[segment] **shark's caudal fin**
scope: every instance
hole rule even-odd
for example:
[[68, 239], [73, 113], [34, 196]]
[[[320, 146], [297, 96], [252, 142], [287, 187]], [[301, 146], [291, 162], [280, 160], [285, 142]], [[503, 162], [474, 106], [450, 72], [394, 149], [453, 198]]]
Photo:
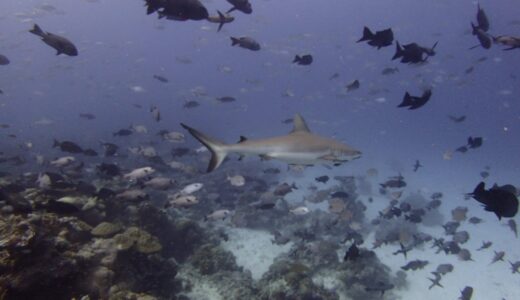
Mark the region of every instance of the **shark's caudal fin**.
[[219, 167], [226, 157], [228, 153], [225, 149], [225, 144], [198, 131], [182, 123], [181, 122], [181, 126], [186, 129], [189, 133], [206, 147], [208, 148], [212, 155], [207, 171], [208, 173]]

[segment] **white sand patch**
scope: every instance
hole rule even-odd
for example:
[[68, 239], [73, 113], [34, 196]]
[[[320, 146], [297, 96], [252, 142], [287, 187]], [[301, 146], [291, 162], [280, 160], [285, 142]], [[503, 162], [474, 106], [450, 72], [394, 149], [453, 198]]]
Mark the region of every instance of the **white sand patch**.
[[231, 228], [233, 229], [228, 229], [229, 241], [222, 243], [223, 248], [233, 253], [236, 258], [236, 261], [238, 265], [250, 271], [254, 280], [259, 280], [265, 272], [267, 272], [274, 259], [281, 254], [288, 251], [292, 247], [292, 242], [282, 246], [274, 244], [270, 241], [275, 237], [267, 232], [263, 231], [238, 228]]

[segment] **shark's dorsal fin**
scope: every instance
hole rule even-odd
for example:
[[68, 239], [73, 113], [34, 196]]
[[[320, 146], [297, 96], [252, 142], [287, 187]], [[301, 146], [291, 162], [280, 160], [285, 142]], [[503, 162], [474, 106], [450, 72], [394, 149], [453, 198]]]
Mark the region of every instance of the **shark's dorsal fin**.
[[304, 119], [303, 118], [300, 114], [296, 114], [293, 119], [293, 123], [294, 127], [291, 133], [301, 132], [305, 132], [310, 133], [310, 131]]

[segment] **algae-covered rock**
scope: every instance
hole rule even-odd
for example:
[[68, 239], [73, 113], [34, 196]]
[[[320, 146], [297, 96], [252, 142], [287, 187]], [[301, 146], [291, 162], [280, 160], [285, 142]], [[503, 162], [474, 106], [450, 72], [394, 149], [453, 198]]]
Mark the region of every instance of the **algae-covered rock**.
[[117, 233], [122, 229], [120, 225], [107, 222], [102, 222], [92, 229], [91, 233], [93, 236], [100, 237], [109, 237]]
[[147, 254], [156, 252], [161, 251], [162, 247], [157, 237], [151, 235], [147, 232], [136, 227], [130, 227], [124, 232], [113, 237], [119, 250], [126, 250], [131, 248], [134, 244], [136, 250], [141, 253]]
[[232, 271], [240, 268], [236, 265], [236, 261], [234, 255], [230, 252], [223, 249], [219, 246], [215, 246], [211, 244], [207, 244], [202, 246], [198, 249], [196, 251], [190, 259], [192, 264], [201, 274], [206, 275], [210, 275], [220, 271]]

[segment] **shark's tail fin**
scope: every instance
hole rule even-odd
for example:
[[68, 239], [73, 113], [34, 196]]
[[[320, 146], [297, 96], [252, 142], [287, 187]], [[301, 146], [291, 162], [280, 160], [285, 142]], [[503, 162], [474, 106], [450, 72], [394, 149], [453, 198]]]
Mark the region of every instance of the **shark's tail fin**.
[[363, 37], [356, 42], [360, 42], [368, 40], [372, 40], [374, 38], [374, 34], [371, 32], [369, 28], [365, 26], [363, 30]]
[[181, 126], [186, 129], [189, 133], [206, 147], [210, 151], [212, 155], [207, 171], [208, 173], [219, 167], [226, 157], [228, 153], [225, 147], [226, 145], [223, 143], [200, 132], [182, 123], [181, 122]]
[[402, 49], [400, 44], [396, 39], [396, 51], [393, 57], [392, 56], [392, 60], [394, 60], [403, 56], [403, 49]]
[[413, 104], [413, 100], [409, 93], [407, 92], [406, 91], [404, 98], [403, 96], [403, 101], [398, 106], [398, 107], [402, 107], [411, 106]]

